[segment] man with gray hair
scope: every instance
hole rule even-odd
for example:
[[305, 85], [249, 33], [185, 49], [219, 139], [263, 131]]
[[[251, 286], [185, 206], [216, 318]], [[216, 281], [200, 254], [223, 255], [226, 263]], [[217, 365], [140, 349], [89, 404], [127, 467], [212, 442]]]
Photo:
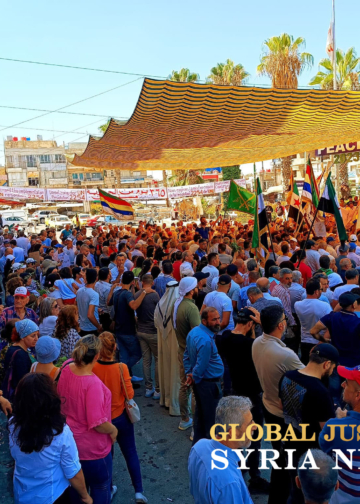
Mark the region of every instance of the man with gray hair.
[[264, 299], [270, 300], [271, 301], [275, 301], [282, 305], [282, 304], [281, 300], [277, 297], [273, 296], [272, 295], [269, 291], [270, 287], [270, 283], [269, 279], [265, 277], [262, 277], [257, 280], [256, 284], [263, 294]]
[[[303, 454], [299, 462], [297, 471], [296, 482], [297, 487], [302, 491], [305, 500], [305, 504], [328, 504], [330, 501], [335, 503], [335, 500], [331, 498], [339, 487], [338, 474], [334, 460], [323, 452], [317, 449], [310, 450], [313, 459], [318, 469], [312, 468], [306, 460], [307, 454]], [[356, 502], [357, 499], [354, 496], [354, 500], [350, 500], [347, 502]]]
[[302, 300], [304, 295], [306, 295], [306, 290], [302, 285], [302, 275], [300, 271], [295, 269], [292, 273], [292, 283], [290, 287], [289, 288], [291, 304], [291, 310], [294, 315], [295, 311], [294, 306], [295, 302], [300, 301]]
[[[265, 308], [269, 306], [279, 306], [279, 303], [275, 300], [279, 298], [272, 300], [266, 299], [263, 293], [258, 286], [250, 287], [247, 292], [249, 300], [248, 301], [248, 305], [256, 309], [260, 313]], [[255, 333], [256, 337], [261, 336], [263, 332], [260, 324], [256, 324], [255, 329]], [[267, 280], [266, 278], [262, 278], [258, 280]]]
[[[251, 411], [252, 403], [247, 397], [227, 396], [220, 400], [216, 409], [215, 418], [215, 424], [219, 424], [215, 430], [216, 439], [203, 439], [194, 445], [189, 455], [188, 466], [190, 481], [190, 492], [196, 504], [210, 503], [215, 504], [254, 504], [249, 493], [238, 465], [239, 460], [237, 455], [231, 450], [244, 449], [250, 448], [251, 440], [245, 436], [244, 441], [239, 441], [246, 431], [247, 427], [254, 423]], [[236, 424], [236, 441], [230, 441], [231, 435], [231, 424]], [[213, 460], [213, 454], [224, 456], [227, 451], [227, 456], [223, 463]], [[256, 431], [256, 425], [254, 424], [251, 432]], [[224, 468], [224, 462], [228, 463], [225, 470], [219, 470]]]

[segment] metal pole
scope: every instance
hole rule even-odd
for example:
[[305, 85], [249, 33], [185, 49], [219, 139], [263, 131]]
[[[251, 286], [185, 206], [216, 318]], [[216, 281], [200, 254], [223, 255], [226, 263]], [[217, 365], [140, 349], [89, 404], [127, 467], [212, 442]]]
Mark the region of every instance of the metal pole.
[[336, 75], [337, 67], [336, 62], [337, 64], [336, 57], [336, 39], [335, 20], [335, 0], [332, 1], [333, 11], [333, 42], [334, 46], [333, 55], [333, 80], [334, 90], [338, 89], [337, 88]]

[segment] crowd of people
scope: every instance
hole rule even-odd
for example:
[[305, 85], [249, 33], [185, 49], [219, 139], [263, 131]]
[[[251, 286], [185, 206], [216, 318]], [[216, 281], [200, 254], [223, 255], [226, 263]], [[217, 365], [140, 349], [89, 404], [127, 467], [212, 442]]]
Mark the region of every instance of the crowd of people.
[[[5, 229], [0, 232], [0, 269], [4, 304], [0, 308], [0, 407], [9, 420], [10, 451], [14, 461], [14, 498], [16, 503], [109, 503], [117, 490], [113, 482], [114, 442], [118, 444], [127, 465], [137, 503], [149, 502], [144, 492], [133, 423], [138, 419], [134, 391], [144, 381], [144, 395], [167, 409], [170, 415], [179, 417], [179, 430], [188, 430], [192, 446], [188, 462], [190, 492], [196, 504], [217, 503], [251, 504], [253, 493], [268, 493], [268, 504], [357, 503], [360, 497], [359, 455], [354, 457], [353, 469], [341, 463], [338, 471], [331, 457], [333, 449], [356, 450], [359, 445], [355, 433], [360, 426], [360, 234], [349, 234], [347, 243], [340, 243], [333, 225], [328, 225], [325, 234], [308, 236], [306, 224], [296, 236], [294, 222], [278, 219], [270, 224], [269, 257], [258, 257], [251, 248], [253, 225], [221, 219], [209, 223], [203, 216], [199, 223], [174, 222], [160, 226], [140, 221], [138, 226], [102, 227], [93, 230], [65, 227], [58, 236], [51, 227], [28, 237], [21, 230], [16, 237]], [[278, 469], [272, 469], [269, 483], [260, 472], [261, 442], [256, 425], [277, 424], [283, 439], [290, 425], [300, 438], [303, 424], [307, 424], [307, 442], [296, 443], [293, 439], [272, 441], [272, 448], [279, 451]], [[224, 471], [212, 469], [212, 452], [225, 446], [231, 450], [252, 449], [247, 459], [249, 478], [238, 469], [238, 456], [229, 454], [229, 467]], [[304, 467], [308, 449], [319, 466], [318, 471]], [[285, 469], [287, 448], [294, 449], [293, 470]], [[142, 360], [143, 377], [135, 376], [133, 367]], [[213, 425], [220, 424], [225, 431], [210, 438]], [[231, 441], [232, 425], [236, 426], [239, 441]], [[250, 424], [254, 436], [243, 435]], [[344, 436], [333, 427], [341, 424]]]

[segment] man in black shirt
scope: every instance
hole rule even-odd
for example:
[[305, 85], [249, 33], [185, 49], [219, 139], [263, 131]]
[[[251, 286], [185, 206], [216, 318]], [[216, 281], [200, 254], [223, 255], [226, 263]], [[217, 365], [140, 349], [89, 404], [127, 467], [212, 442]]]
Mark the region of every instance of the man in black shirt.
[[[339, 357], [339, 353], [333, 345], [325, 343], [316, 345], [311, 351], [308, 364], [304, 369], [289, 371], [281, 378], [279, 385], [279, 396], [282, 401], [285, 423], [291, 424], [297, 437], [302, 438], [300, 424], [308, 424], [306, 431], [306, 438], [310, 439], [315, 433], [315, 441], [286, 442], [286, 449], [296, 449], [294, 456], [294, 467], [298, 464], [301, 455], [309, 449], [319, 448], [318, 437], [327, 420], [335, 417], [334, 403], [329, 391], [323, 382], [329, 378], [336, 367]], [[291, 476], [291, 503], [303, 502], [301, 493], [295, 484], [296, 471]]]
[[[236, 395], [249, 397], [253, 405], [252, 411], [253, 419], [256, 424], [263, 425], [264, 420], [261, 395], [262, 391], [261, 387], [252, 357], [252, 347], [255, 337], [255, 325], [260, 322], [259, 313], [253, 308], [243, 308], [234, 318], [236, 321], [236, 326], [232, 331], [228, 330], [223, 332], [220, 342], [221, 348], [217, 350], [225, 357], [229, 368], [233, 391]], [[269, 484], [265, 479], [261, 478], [259, 467], [261, 440], [251, 443], [250, 449], [256, 450], [249, 456], [248, 461], [250, 480], [249, 489], [254, 490], [269, 491]], [[257, 431], [254, 431], [253, 438], [257, 438]]]

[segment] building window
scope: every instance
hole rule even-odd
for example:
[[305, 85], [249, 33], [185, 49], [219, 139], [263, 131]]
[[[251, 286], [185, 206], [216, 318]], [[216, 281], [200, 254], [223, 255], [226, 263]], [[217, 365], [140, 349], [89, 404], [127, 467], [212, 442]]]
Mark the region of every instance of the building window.
[[31, 167], [33, 168], [37, 166], [36, 160], [36, 156], [32, 155], [28, 155], [30, 156], [26, 156], [26, 161], [27, 167]]
[[39, 184], [39, 179], [37, 178], [29, 178], [28, 180], [29, 186], [38, 186]]
[[42, 164], [51, 163], [51, 160], [50, 155], [40, 155], [40, 163]]
[[92, 173], [91, 176], [92, 179], [95, 180], [102, 180], [102, 174], [100, 173]]
[[65, 156], [61, 154], [55, 154], [55, 163], [64, 163], [65, 161]]
[[74, 180], [78, 180], [78, 174], [74, 173], [76, 174], [72, 174], [72, 179]]

